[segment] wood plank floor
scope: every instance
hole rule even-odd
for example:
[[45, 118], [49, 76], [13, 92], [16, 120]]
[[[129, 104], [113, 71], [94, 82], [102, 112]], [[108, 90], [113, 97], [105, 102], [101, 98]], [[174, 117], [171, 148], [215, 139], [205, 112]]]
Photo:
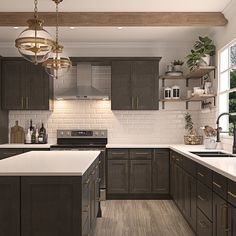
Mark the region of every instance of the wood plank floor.
[[102, 202], [103, 217], [98, 219], [96, 227], [94, 231], [93, 236], [194, 236], [194, 234], [178, 210], [173, 201], [169, 200], [114, 200]]

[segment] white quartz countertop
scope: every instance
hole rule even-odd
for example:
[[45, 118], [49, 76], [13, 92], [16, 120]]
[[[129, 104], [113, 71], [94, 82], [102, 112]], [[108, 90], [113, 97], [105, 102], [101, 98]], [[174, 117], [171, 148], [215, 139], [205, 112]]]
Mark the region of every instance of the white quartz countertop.
[[49, 149], [52, 144], [0, 144], [0, 149], [3, 148], [21, 148], [25, 149], [29, 148], [30, 149], [35, 149], [33, 148], [37, 149], [38, 148], [43, 149], [41, 148]]
[[99, 151], [47, 151], [43, 152], [37, 151], [32, 151], [18, 155], [8, 158], [0, 160], [0, 176], [82, 176], [86, 171], [92, 163], [93, 163], [100, 153]]
[[212, 157], [208, 158], [204, 157], [198, 157], [198, 156], [191, 153], [193, 151], [203, 151], [205, 152], [218, 151], [226, 153], [229, 153], [223, 150], [211, 150], [207, 149], [202, 145], [195, 145], [173, 144], [109, 144], [108, 143], [107, 148], [169, 148], [183, 155], [204, 166], [230, 179], [236, 182], [236, 157], [220, 157], [222, 158], [216, 157]]

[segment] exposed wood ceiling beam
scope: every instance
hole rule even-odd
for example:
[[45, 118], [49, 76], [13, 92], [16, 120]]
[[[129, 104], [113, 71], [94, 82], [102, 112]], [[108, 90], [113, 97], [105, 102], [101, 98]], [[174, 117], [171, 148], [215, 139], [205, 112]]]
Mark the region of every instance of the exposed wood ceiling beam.
[[[94, 27], [103, 26], [122, 26], [126, 27], [135, 26], [139, 26], [143, 27], [150, 26], [192, 26], [201, 27], [224, 26], [226, 25], [228, 21], [222, 13], [218, 12], [59, 12], [59, 26], [73, 26], [77, 27], [82, 26]], [[27, 19], [32, 18], [33, 14], [29, 12], [0, 12], [0, 26], [26, 26]], [[55, 26], [55, 12], [42, 12], [38, 14], [45, 22], [44, 26]]]

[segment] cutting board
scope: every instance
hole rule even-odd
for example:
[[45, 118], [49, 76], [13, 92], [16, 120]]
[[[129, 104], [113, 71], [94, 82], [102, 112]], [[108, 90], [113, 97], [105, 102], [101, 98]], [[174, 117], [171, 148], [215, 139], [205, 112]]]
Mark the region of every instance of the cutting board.
[[15, 126], [12, 127], [10, 133], [10, 143], [24, 143], [25, 141], [25, 134], [24, 129], [20, 126], [18, 125], [18, 121], [16, 121]]

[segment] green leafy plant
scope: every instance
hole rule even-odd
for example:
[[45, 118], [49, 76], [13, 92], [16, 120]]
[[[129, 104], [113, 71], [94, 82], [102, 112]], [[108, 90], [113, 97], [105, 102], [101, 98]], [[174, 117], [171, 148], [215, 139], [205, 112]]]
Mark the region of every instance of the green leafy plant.
[[194, 127], [191, 114], [187, 112], [187, 114], [186, 112], [184, 117], [185, 119], [185, 129], [189, 131], [188, 132], [191, 136], [194, 132]]
[[174, 65], [180, 65], [181, 66], [185, 63], [181, 60], [175, 60], [172, 62], [172, 65], [176, 66]]
[[215, 54], [216, 49], [215, 46], [210, 38], [206, 36], [204, 37], [199, 36], [199, 40], [196, 41], [190, 54], [186, 56], [187, 60], [187, 64], [191, 71], [192, 70], [199, 65], [200, 62], [202, 57], [206, 57], [207, 55], [212, 56], [216, 55]]

